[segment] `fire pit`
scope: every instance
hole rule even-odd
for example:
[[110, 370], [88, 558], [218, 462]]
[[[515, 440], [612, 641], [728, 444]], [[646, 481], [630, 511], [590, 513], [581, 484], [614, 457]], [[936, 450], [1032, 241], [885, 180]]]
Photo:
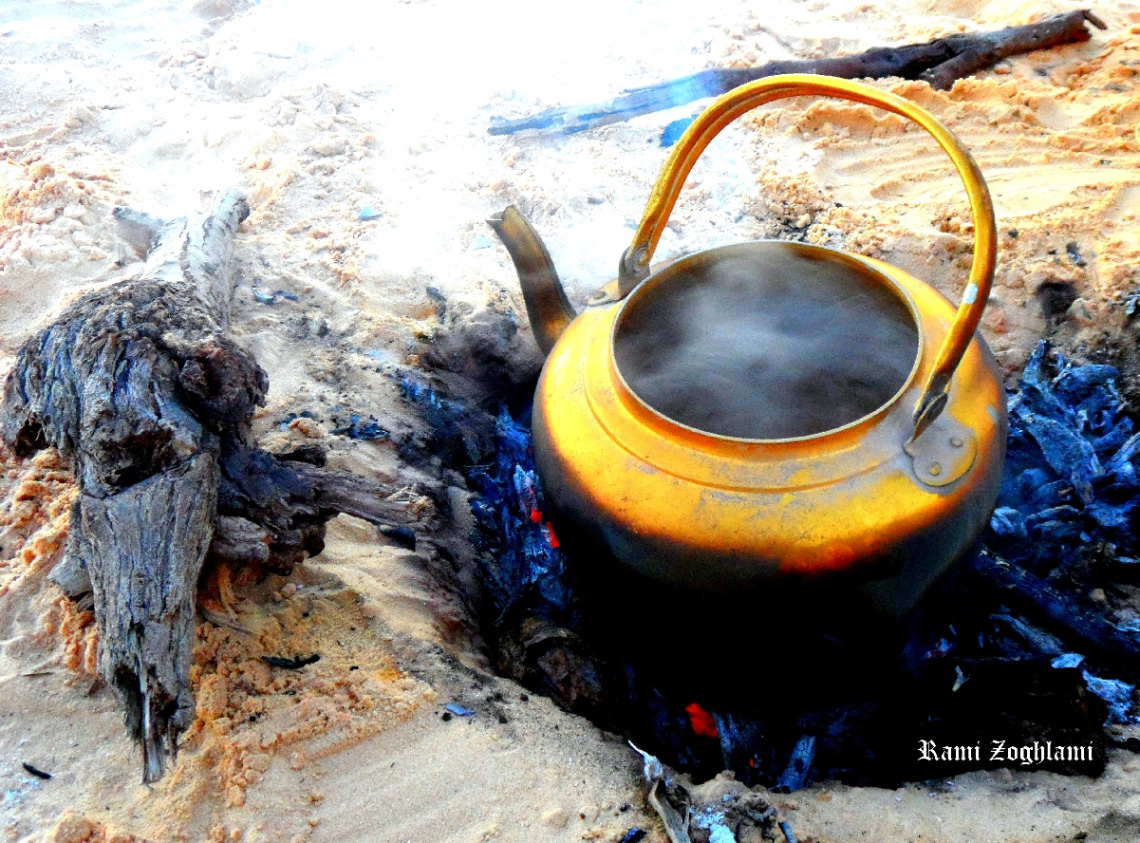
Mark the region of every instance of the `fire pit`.
[[[925, 604], [902, 640], [862, 626], [853, 635], [841, 606], [824, 606], [811, 618], [748, 600], [704, 606], [628, 578], [587, 588], [591, 561], [566, 555], [546, 514], [532, 455], [526, 410], [498, 413], [491, 451], [475, 463], [459, 464], [474, 492], [485, 599], [482, 623], [502, 671], [699, 778], [728, 768], [745, 783], [792, 791], [819, 779], [888, 786], [984, 768], [1037, 768], [1095, 776], [1104, 768], [1106, 744], [1128, 742], [1117, 733], [1120, 724], [1136, 723], [1132, 681], [1140, 664], [1140, 620], [1128, 616], [1126, 595], [1136, 552], [1137, 460], [1140, 444], [1113, 384], [1115, 370], [1107, 366], [1072, 366], [1041, 344], [1010, 401], [1010, 456], [998, 509], [964, 573]], [[404, 395], [443, 433], [461, 430], [469, 410], [407, 380]]]

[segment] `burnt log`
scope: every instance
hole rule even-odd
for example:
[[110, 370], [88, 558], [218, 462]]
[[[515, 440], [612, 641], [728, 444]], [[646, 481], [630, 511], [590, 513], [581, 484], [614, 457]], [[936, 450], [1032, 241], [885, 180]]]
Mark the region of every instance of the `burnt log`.
[[1140, 637], [1121, 630], [1099, 611], [1082, 605], [1047, 582], [1021, 567], [997, 558], [986, 551], [980, 551], [972, 560], [970, 570], [977, 580], [988, 585], [996, 597], [1051, 631], [1063, 641], [1092, 660], [1133, 681], [1140, 677]]
[[159, 780], [195, 710], [189, 675], [194, 637], [196, 586], [208, 554], [226, 565], [261, 565], [263, 570], [283, 572], [322, 548], [325, 522], [342, 511], [387, 528], [405, 521], [404, 506], [388, 501], [388, 490], [364, 479], [322, 468], [323, 454], [304, 452], [276, 456], [258, 448], [250, 432], [254, 410], [264, 403], [269, 379], [254, 359], [228, 336], [234, 277], [234, 240], [249, 207], [239, 194], [230, 194], [205, 218], [164, 221], [127, 211], [116, 211], [123, 236], [147, 258], [131, 277], [83, 296], [22, 346], [5, 384], [0, 414], [0, 437], [20, 456], [51, 445], [72, 461], [80, 491], [72, 511], [65, 559], [52, 579], [73, 599], [93, 601], [100, 636], [98, 670], [125, 706], [127, 728], [142, 746], [144, 783]]
[[785, 74], [815, 74], [848, 79], [878, 79], [892, 77], [925, 81], [938, 89], [949, 89], [955, 81], [1012, 56], [1091, 39], [1085, 22], [1103, 30], [1106, 25], [1090, 10], [1078, 10], [1057, 15], [1036, 23], [977, 33], [957, 33], [920, 44], [874, 48], [851, 56], [805, 60], [780, 60], [749, 68], [709, 69], [683, 78], [631, 90], [606, 102], [568, 108], [555, 108], [528, 117], [512, 119], [493, 117], [488, 133], [494, 135], [513, 134], [526, 131], [538, 133], [574, 133], [683, 105], [700, 99], [717, 96], [756, 79]]

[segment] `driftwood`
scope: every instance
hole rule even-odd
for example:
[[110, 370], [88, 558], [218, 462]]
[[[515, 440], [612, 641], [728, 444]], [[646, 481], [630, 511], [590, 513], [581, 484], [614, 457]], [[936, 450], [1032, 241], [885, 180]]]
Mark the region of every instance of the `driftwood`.
[[52, 578], [70, 597], [93, 600], [100, 635], [99, 671], [124, 704], [128, 729], [142, 745], [145, 783], [159, 780], [195, 710], [189, 678], [194, 632], [196, 585], [207, 555], [223, 563], [259, 566], [280, 573], [322, 548], [325, 521], [342, 511], [386, 527], [404, 520], [403, 506], [387, 501], [386, 489], [362, 479], [322, 468], [324, 452], [310, 448], [276, 455], [258, 449], [250, 427], [255, 408], [264, 403], [269, 380], [253, 358], [227, 336], [234, 275], [233, 240], [249, 209], [241, 195], [231, 194], [206, 219], [163, 221], [119, 209], [116, 213], [124, 237], [149, 256], [134, 277], [89, 294], [68, 307], [57, 321], [24, 344], [4, 387], [0, 435], [19, 455], [52, 445], [73, 461], [80, 492], [72, 511], [66, 558]]
[[706, 70], [680, 79], [628, 91], [621, 96], [602, 103], [547, 111], [520, 119], [493, 118], [488, 134], [499, 135], [523, 132], [571, 134], [682, 105], [704, 98], [717, 96], [753, 80], [783, 74], [816, 74], [850, 79], [898, 77], [928, 81], [934, 88], [949, 89], [956, 80], [993, 65], [1010, 56], [1090, 40], [1086, 22], [1105, 30], [1105, 24], [1089, 10], [1079, 10], [1047, 18], [1037, 23], [986, 32], [953, 34], [923, 44], [875, 48], [850, 56], [829, 59], [776, 61], [752, 68]]

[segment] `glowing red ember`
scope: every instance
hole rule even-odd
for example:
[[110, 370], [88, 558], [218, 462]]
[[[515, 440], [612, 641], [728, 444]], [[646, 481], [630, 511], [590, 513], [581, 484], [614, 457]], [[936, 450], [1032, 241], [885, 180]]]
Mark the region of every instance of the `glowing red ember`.
[[712, 715], [695, 702], [686, 706], [685, 710], [689, 716], [691, 726], [695, 734], [702, 737], [717, 738], [718, 732], [716, 724]]

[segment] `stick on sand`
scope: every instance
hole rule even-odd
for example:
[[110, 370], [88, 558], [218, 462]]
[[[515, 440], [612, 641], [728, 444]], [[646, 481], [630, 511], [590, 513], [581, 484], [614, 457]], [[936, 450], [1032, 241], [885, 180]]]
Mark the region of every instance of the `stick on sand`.
[[606, 102], [582, 106], [552, 109], [521, 119], [492, 118], [489, 134], [500, 135], [528, 132], [538, 134], [572, 134], [719, 95], [753, 80], [783, 74], [815, 74], [851, 79], [898, 77], [926, 81], [936, 88], [949, 89], [956, 80], [993, 65], [1010, 56], [1090, 40], [1086, 22], [1102, 30], [1107, 26], [1089, 10], [1079, 10], [1054, 16], [1037, 23], [985, 32], [952, 34], [923, 44], [874, 48], [855, 55], [830, 59], [773, 61], [757, 67], [738, 69], [711, 69], [665, 83], [634, 89]]

